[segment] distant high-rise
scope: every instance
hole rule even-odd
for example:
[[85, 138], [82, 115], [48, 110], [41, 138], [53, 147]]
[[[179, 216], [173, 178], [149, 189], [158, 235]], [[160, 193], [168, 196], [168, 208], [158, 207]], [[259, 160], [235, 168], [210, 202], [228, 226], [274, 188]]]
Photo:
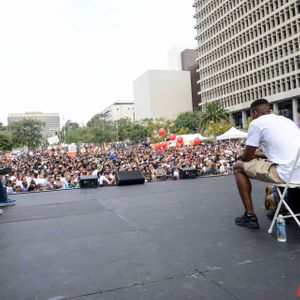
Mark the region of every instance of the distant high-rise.
[[194, 2], [198, 45], [198, 55], [200, 82], [199, 94], [203, 103], [215, 100], [220, 101], [226, 109], [230, 111], [236, 126], [244, 126], [249, 112], [249, 106], [252, 101], [261, 98], [267, 98], [272, 104], [273, 110], [296, 121], [298, 104], [300, 96], [300, 0], [271, 0], [267, 1], [255, 0], [248, 1], [230, 0], [197, 0]]
[[168, 54], [169, 66], [169, 70], [188, 71], [190, 72], [191, 81], [192, 101], [193, 110], [199, 110], [201, 103], [201, 97], [198, 93], [199, 89], [199, 73], [198, 71], [199, 65], [197, 61], [198, 53], [197, 55], [197, 50], [182, 46], [176, 46], [171, 49]]
[[108, 120], [113, 121], [120, 120], [118, 119], [124, 118], [128, 118], [132, 121], [135, 121], [135, 113], [134, 108], [134, 104], [135, 103], [127, 101], [129, 102], [115, 102], [104, 110], [101, 113], [105, 115]]
[[198, 94], [199, 88], [198, 84], [199, 80], [199, 75], [198, 68], [199, 66], [196, 60], [197, 58], [197, 51], [193, 49], [185, 49], [185, 50], [181, 52], [181, 69], [184, 71], [190, 71], [191, 79], [191, 85], [192, 97], [193, 109], [199, 110], [201, 103], [201, 96]]
[[185, 71], [165, 70], [148, 70], [133, 82], [133, 88], [136, 120], [139, 120], [147, 118], [151, 118], [155, 119], [159, 118], [176, 119], [179, 113], [190, 111], [192, 111], [192, 104], [190, 76], [190, 72]]
[[23, 113], [9, 113], [8, 116], [8, 125], [18, 121], [20, 121], [24, 119], [32, 119], [40, 121], [44, 123], [44, 125], [42, 133], [44, 137], [48, 137], [52, 136], [57, 135], [60, 130], [60, 121], [59, 114], [57, 113], [52, 113], [32, 112], [27, 112]]

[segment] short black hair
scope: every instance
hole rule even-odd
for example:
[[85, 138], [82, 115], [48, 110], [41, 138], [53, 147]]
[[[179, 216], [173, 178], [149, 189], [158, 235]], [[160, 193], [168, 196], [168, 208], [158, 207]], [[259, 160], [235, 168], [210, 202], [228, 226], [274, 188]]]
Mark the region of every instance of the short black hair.
[[260, 106], [265, 105], [269, 106], [269, 102], [265, 99], [259, 99], [255, 100], [255, 101], [251, 103], [250, 108], [252, 110], [258, 109]]

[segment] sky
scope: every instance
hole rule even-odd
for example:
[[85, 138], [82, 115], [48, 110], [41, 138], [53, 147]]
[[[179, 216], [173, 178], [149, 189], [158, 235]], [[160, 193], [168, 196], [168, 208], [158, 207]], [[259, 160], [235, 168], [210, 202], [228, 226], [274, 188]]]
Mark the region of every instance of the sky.
[[48, 112], [59, 112], [62, 126], [68, 119], [83, 125], [95, 115], [116, 101], [133, 101], [133, 92], [132, 85], [134, 80], [149, 69], [168, 69], [168, 51], [176, 45], [184, 45], [194, 48], [196, 47], [194, 24], [195, 26], [193, 0], [25, 0], [0, 0], [0, 99], [1, 103], [0, 122], [7, 124], [7, 113], [35, 111]]

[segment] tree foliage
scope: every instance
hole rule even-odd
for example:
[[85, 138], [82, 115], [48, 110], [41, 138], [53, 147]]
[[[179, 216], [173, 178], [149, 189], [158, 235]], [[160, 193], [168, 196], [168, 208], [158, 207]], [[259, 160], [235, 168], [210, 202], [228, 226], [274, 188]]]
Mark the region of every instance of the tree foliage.
[[252, 120], [252, 116], [249, 116], [247, 119], [247, 121], [245, 125], [245, 129], [248, 130], [250, 124], [253, 119]]
[[5, 132], [7, 129], [7, 127], [2, 124], [4, 123], [0, 122], [0, 132]]
[[0, 135], [0, 151], [11, 151], [12, 149], [12, 143], [9, 136], [6, 134], [1, 132]]
[[64, 125], [62, 128], [62, 130], [66, 133], [72, 130], [78, 129], [80, 127], [78, 123], [76, 122], [74, 122], [70, 120], [68, 120]]
[[204, 132], [208, 127], [210, 123], [211, 122], [216, 123], [220, 122], [224, 120], [228, 122], [229, 122], [228, 112], [223, 108], [219, 101], [206, 102], [201, 113], [200, 118], [200, 126]]
[[204, 132], [204, 133], [206, 136], [210, 136], [214, 137], [222, 134], [231, 128], [232, 126], [229, 121], [223, 120], [219, 122], [210, 121]]
[[167, 132], [171, 132], [173, 127], [174, 122], [165, 118], [160, 118], [154, 119], [150, 118], [146, 118], [141, 121], [140, 124], [145, 127], [147, 132], [147, 136], [151, 138], [157, 137], [158, 133], [158, 131], [160, 128], [164, 128]]
[[127, 139], [128, 139], [130, 128], [131, 124], [132, 126], [132, 121], [128, 118], [122, 118], [118, 120], [113, 122], [114, 128], [115, 126], [116, 137], [118, 141], [123, 141]]
[[101, 113], [94, 115], [87, 123], [87, 127], [98, 127], [102, 126], [104, 128], [108, 123], [109, 125], [110, 121], [108, 121], [106, 115], [105, 115]]
[[136, 142], [137, 142], [147, 137], [147, 132], [146, 128], [142, 125], [137, 123], [133, 123], [129, 126], [128, 135], [129, 140]]
[[32, 149], [41, 145], [42, 143], [43, 136], [42, 135], [42, 129], [44, 125], [44, 123], [40, 121], [32, 119], [24, 119], [13, 123], [8, 126], [10, 135], [11, 136], [11, 140], [14, 147], [20, 147], [27, 146]]
[[201, 116], [199, 111], [195, 111], [191, 112], [188, 112], [180, 113], [176, 119], [174, 123], [174, 125], [173, 129], [174, 133], [182, 134], [182, 132], [187, 133], [195, 133], [199, 131], [200, 116]]

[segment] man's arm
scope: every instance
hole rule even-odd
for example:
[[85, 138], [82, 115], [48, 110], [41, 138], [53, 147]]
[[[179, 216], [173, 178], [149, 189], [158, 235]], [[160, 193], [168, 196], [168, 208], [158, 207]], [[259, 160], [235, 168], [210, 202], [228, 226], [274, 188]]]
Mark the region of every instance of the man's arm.
[[267, 158], [263, 151], [261, 149], [257, 148], [255, 152], [255, 158], [261, 158], [266, 159]]
[[238, 158], [244, 162], [247, 162], [255, 158], [256, 157], [255, 154], [257, 147], [250, 146], [246, 146], [243, 153], [242, 154], [242, 155]]

